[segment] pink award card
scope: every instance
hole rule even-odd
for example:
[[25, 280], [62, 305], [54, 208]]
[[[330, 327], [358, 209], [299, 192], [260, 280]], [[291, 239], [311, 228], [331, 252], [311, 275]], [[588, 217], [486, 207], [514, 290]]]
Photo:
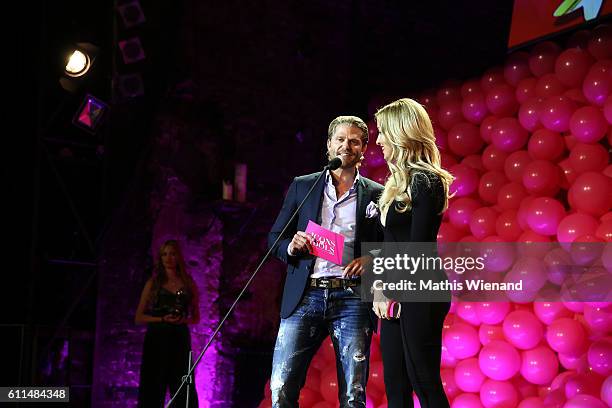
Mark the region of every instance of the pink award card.
[[313, 245], [313, 255], [325, 259], [338, 265], [342, 265], [342, 259], [344, 243], [344, 237], [340, 234], [330, 231], [311, 221], [309, 221], [305, 232], [311, 234], [313, 238], [312, 247]]

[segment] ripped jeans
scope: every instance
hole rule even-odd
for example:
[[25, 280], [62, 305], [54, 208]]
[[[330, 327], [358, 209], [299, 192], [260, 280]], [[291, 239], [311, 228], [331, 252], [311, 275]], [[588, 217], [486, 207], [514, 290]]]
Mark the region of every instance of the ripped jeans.
[[372, 325], [369, 315], [369, 308], [352, 289], [335, 289], [307, 288], [303, 299], [291, 316], [281, 321], [274, 351], [273, 364], [270, 385], [272, 397], [272, 408], [291, 408], [298, 407], [299, 393], [305, 382], [309, 364], [325, 338], [330, 335], [335, 350], [338, 384], [339, 400], [341, 408], [366, 407], [366, 396], [365, 389], [368, 377], [370, 344], [372, 333]]

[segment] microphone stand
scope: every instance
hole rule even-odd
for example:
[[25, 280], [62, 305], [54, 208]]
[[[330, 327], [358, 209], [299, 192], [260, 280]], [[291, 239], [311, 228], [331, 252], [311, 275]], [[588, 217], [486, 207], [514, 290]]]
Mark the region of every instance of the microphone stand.
[[[204, 348], [203, 348], [195, 362], [191, 366], [191, 354], [190, 357], [190, 366], [187, 373], [183, 378], [179, 387], [171, 399], [164, 407], [169, 408], [186, 384], [190, 382], [194, 370], [210, 346], [212, 342], [235, 307], [252, 282], [259, 271], [285, 233], [288, 227], [296, 216], [305, 203], [320, 180], [327, 170], [334, 170], [341, 166], [341, 159], [335, 158], [330, 161], [318, 176], [310, 189], [283, 228], [274, 242], [264, 256], [234, 301], [214, 331]], [[186, 408], [189, 408], [189, 394], [186, 399]]]

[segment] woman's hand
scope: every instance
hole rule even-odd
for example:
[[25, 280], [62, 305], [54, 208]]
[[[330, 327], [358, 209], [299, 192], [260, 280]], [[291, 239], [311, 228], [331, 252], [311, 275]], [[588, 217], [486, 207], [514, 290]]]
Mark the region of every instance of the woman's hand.
[[163, 322], [171, 324], [181, 324], [183, 321], [183, 317], [179, 315], [173, 314], [167, 314], [162, 317], [162, 322]]
[[390, 302], [391, 301], [385, 301], [373, 302], [373, 310], [376, 315], [377, 316], [382, 319], [390, 319], [387, 315], [388, 306]]

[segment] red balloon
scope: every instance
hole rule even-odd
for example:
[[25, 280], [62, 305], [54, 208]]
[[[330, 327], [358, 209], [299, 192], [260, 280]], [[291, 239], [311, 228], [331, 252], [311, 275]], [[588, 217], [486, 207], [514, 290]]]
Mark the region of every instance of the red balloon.
[[493, 145], [488, 145], [482, 153], [482, 161], [483, 167], [487, 170], [491, 170], [504, 171], [504, 163], [509, 154], [498, 149]]
[[471, 79], [467, 81], [462, 84], [461, 89], [461, 95], [464, 99], [470, 95], [477, 93], [482, 93], [482, 91], [479, 79]]
[[510, 154], [506, 160], [504, 164], [504, 172], [508, 179], [512, 181], [522, 183], [524, 170], [527, 164], [531, 162], [532, 160], [528, 152], [524, 150], [520, 150]]
[[515, 118], [502, 118], [497, 121], [494, 126], [491, 135], [492, 143], [500, 150], [506, 152], [513, 152], [522, 148], [526, 143], [528, 139], [528, 133]]
[[431, 90], [429, 90], [424, 93], [417, 98], [417, 101], [425, 107], [426, 109], [431, 108], [437, 108], [438, 106], [436, 98], [436, 92]]
[[481, 156], [477, 154], [473, 154], [475, 155], [470, 155], [465, 157], [461, 162], [462, 164], [467, 165], [467, 166], [472, 168], [480, 173], [485, 171], [484, 166], [483, 167]]
[[463, 122], [464, 123], [459, 123], [453, 126], [448, 133], [448, 144], [451, 151], [457, 155], [461, 156], [465, 156], [478, 153], [483, 145], [483, 141], [480, 136], [479, 129], [471, 123]]
[[569, 130], [569, 123], [571, 116], [575, 110], [576, 106], [575, 103], [566, 97], [562, 96], [556, 96], [545, 99], [542, 105], [542, 111], [540, 115], [540, 121], [546, 128], [553, 131], [562, 132]]
[[496, 232], [496, 228], [497, 212], [489, 207], [482, 207], [473, 212], [470, 222], [470, 230], [472, 234], [478, 239], [482, 239], [495, 234]]
[[310, 408], [314, 406], [319, 401], [321, 397], [318, 392], [316, 392], [308, 388], [303, 388], [300, 392], [299, 401], [299, 406], [301, 407]]
[[507, 84], [500, 84], [490, 90], [486, 95], [486, 104], [488, 109], [492, 114], [500, 116], [512, 116], [517, 112], [519, 105], [515, 96], [515, 91], [513, 87]]
[[562, 204], [557, 200], [547, 197], [538, 197], [532, 201], [528, 208], [527, 223], [532, 230], [538, 234], [550, 236], [556, 235], [558, 226], [565, 215], [565, 210]]
[[438, 115], [438, 122], [441, 127], [446, 130], [450, 129], [455, 125], [459, 123], [463, 120], [463, 116], [461, 107], [461, 103], [457, 102], [452, 102], [441, 106]]
[[485, 73], [481, 78], [481, 82], [480, 82], [482, 90], [486, 93], [493, 89], [495, 86], [500, 85], [505, 83], [503, 72], [502, 68], [491, 68], [485, 72]]
[[601, 60], [594, 64], [589, 71], [583, 82], [582, 89], [585, 97], [593, 104], [597, 106], [602, 106], [612, 91], [612, 60]]
[[563, 95], [579, 106], [589, 105], [589, 102], [584, 95], [582, 91], [582, 87], [581, 86], [578, 88], [574, 88], [566, 90], [563, 94]]
[[512, 242], [516, 241], [523, 231], [520, 227], [517, 218], [517, 210], [511, 209], [502, 212], [497, 218], [496, 223], [496, 234], [501, 237], [504, 241], [508, 242]]
[[448, 169], [454, 165], [457, 164], [457, 159], [451, 154], [447, 152], [442, 151], [441, 153], [440, 151], [441, 161], [442, 166], [444, 169]]
[[442, 222], [437, 235], [437, 241], [442, 243], [451, 242], [458, 242], [463, 237], [464, 233], [459, 229], [455, 227], [451, 224], [447, 222]]
[[569, 189], [575, 180], [577, 176], [576, 172], [571, 166], [570, 159], [564, 159], [558, 163], [558, 164], [562, 171], [560, 181], [560, 187], [566, 190]]
[[593, 62], [593, 59], [586, 50], [575, 48], [571, 48], [562, 52], [558, 57], [555, 64], [555, 73], [559, 81], [566, 86], [571, 87], [575, 87], [581, 85]]
[[517, 214], [517, 220], [521, 229], [525, 231], [529, 230], [529, 226], [527, 220], [529, 213], [529, 208], [531, 204], [536, 197], [532, 196], [526, 196], [521, 202], [518, 209]]
[[463, 197], [452, 201], [449, 205], [448, 211], [449, 215], [449, 221], [455, 228], [468, 231], [471, 218], [474, 212], [482, 206], [478, 200], [471, 198]]
[[[606, 100], [604, 104], [604, 115], [608, 123], [612, 125], [612, 96], [611, 96], [606, 99]], [[612, 135], [612, 133], [609, 134]]]
[[447, 104], [447, 103], [458, 102], [461, 100], [461, 94], [460, 89], [457, 84], [453, 82], [449, 82], [441, 87], [437, 92], [436, 97], [437, 103], [441, 106]]
[[481, 123], [488, 113], [485, 97], [482, 93], [473, 93], [467, 96], [466, 96], [462, 103], [462, 112], [464, 117], [470, 122], [477, 124]]
[[321, 387], [320, 392], [325, 400], [331, 403], [335, 403], [338, 398], [338, 383], [336, 370], [334, 365], [330, 365], [322, 372], [321, 379]]
[[507, 83], [513, 86], [517, 86], [517, 85], [521, 80], [530, 76], [531, 74], [528, 63], [529, 54], [525, 52], [515, 52], [509, 56], [504, 66], [504, 77]]
[[436, 125], [433, 125], [434, 134], [436, 139], [436, 144], [440, 150], [446, 150], [448, 149], [448, 145], [447, 134], [443, 129]]
[[605, 221], [603, 219], [600, 225], [597, 229], [595, 233], [595, 236], [600, 239], [601, 239], [606, 242], [612, 242], [612, 219]]
[[382, 148], [375, 143], [372, 143], [375, 139], [370, 139], [372, 142], [368, 143], [366, 151], [364, 155], [365, 157], [364, 161], [368, 162], [367, 166], [371, 168], [385, 165], [385, 161], [383, 153]]
[[530, 157], [536, 160], [542, 160], [555, 161], [562, 157], [562, 156], [565, 151], [565, 145], [563, 137], [558, 133], [545, 129], [541, 129], [534, 132], [528, 143], [528, 150]]
[[450, 191], [458, 197], [463, 197], [471, 195], [477, 191], [479, 183], [479, 176], [477, 171], [466, 165], [462, 164], [458, 164], [450, 167], [450, 172], [455, 178], [450, 187]]
[[522, 200], [528, 196], [528, 194], [521, 183], [514, 182], [510, 182], [501, 187], [498, 193], [497, 200], [497, 205], [503, 210], [518, 209]]
[[604, 214], [612, 208], [612, 179], [597, 172], [586, 172], [579, 175], [569, 190], [569, 194], [573, 196], [575, 207], [583, 212], [596, 216], [600, 216]]
[[523, 127], [527, 130], [531, 132], [541, 127], [540, 116], [542, 107], [543, 99], [538, 97], [534, 97], [522, 103], [518, 115], [519, 121]]
[[571, 35], [567, 43], [566, 48], [579, 48], [585, 50], [587, 49], [587, 44], [591, 36], [591, 32], [588, 30], [579, 30]]
[[523, 185], [529, 193], [544, 196], [553, 196], [558, 192], [559, 188], [560, 174], [561, 172], [558, 166], [548, 161], [542, 160], [535, 160], [527, 165], [523, 174]]
[[550, 73], [542, 76], [537, 82], [535, 92], [536, 96], [544, 98], [561, 95], [566, 89], [566, 88], [557, 77], [555, 74]]
[[607, 150], [600, 144], [593, 144], [577, 143], [571, 151], [569, 156], [570, 164], [577, 174], [579, 174], [590, 171], [602, 172], [608, 164], [609, 156]]
[[586, 106], [576, 110], [571, 117], [570, 122], [570, 131], [578, 141], [586, 143], [595, 143], [602, 139], [605, 135], [608, 129], [608, 124], [600, 109], [590, 106]]
[[581, 213], [575, 213], [565, 217], [559, 224], [557, 232], [557, 239], [563, 248], [569, 250], [571, 243], [578, 237], [585, 235], [594, 235], [598, 225], [597, 219], [590, 215]]
[[495, 124], [499, 119], [497, 117], [493, 116], [487, 116], [482, 122], [480, 126], [480, 134], [482, 139], [487, 143], [491, 143], [491, 139], [493, 128]]
[[536, 77], [540, 77], [548, 73], [553, 72], [556, 59], [562, 49], [556, 44], [550, 41], [546, 41], [538, 44], [533, 48], [530, 54], [528, 63], [531, 71]]
[[372, 169], [369, 169], [369, 174], [371, 179], [379, 183], [384, 185], [389, 174], [389, 171], [387, 165], [383, 165]]
[[592, 34], [587, 46], [589, 53], [594, 56], [598, 60], [600, 60], [608, 58], [612, 58], [612, 26], [608, 25], [600, 25], [593, 30]]
[[492, 204], [496, 204], [499, 191], [508, 181], [506, 177], [503, 172], [497, 171], [489, 171], [481, 176], [478, 191], [480, 198], [487, 203]]
[[527, 78], [523, 79], [517, 84], [515, 92], [515, 96], [518, 102], [522, 104], [526, 101], [531, 98], [536, 97], [536, 91], [535, 91], [537, 83], [537, 79], [532, 77]]

